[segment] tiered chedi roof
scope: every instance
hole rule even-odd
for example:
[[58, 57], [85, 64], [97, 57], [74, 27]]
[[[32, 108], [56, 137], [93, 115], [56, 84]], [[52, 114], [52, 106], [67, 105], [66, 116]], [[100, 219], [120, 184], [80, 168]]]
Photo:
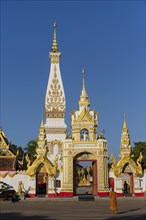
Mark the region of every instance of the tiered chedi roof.
[[83, 79], [82, 84], [82, 89], [79, 101], [79, 108], [81, 111], [84, 107], [85, 108], [87, 109], [90, 105], [90, 101], [86, 92], [85, 83], [84, 77], [85, 71], [83, 67], [82, 69], [82, 75]]
[[72, 135], [74, 142], [85, 141], [89, 141], [93, 142], [94, 141], [96, 142], [97, 137], [98, 119], [98, 113], [94, 110], [90, 110], [90, 101], [87, 94], [85, 86], [85, 81], [84, 77], [85, 71], [83, 67], [82, 72], [82, 78], [83, 76], [82, 83], [82, 88], [81, 93], [78, 104], [79, 108], [79, 110], [74, 110], [72, 114], [71, 115], [71, 121]]
[[124, 114], [124, 122], [122, 130], [121, 139], [121, 146], [120, 148], [121, 154], [129, 154], [131, 153], [130, 138], [130, 137], [127, 124], [126, 122], [126, 118]]
[[38, 145], [36, 149], [37, 154], [39, 155], [43, 155], [44, 156], [45, 155], [47, 150], [46, 146], [47, 146], [46, 140], [45, 127], [44, 129], [43, 119], [41, 122], [39, 136], [38, 134], [38, 139], [37, 143]]
[[56, 37], [56, 23], [54, 23], [54, 35], [52, 47], [52, 51], [49, 53], [50, 61], [50, 71], [47, 88], [45, 100], [45, 120], [46, 118], [45, 124], [45, 128], [47, 140], [47, 142], [54, 140], [64, 140], [66, 136], [65, 131], [66, 133], [66, 128], [65, 119], [66, 105], [64, 89], [61, 76], [59, 63], [60, 61], [60, 57], [61, 53], [58, 51], [58, 47]]

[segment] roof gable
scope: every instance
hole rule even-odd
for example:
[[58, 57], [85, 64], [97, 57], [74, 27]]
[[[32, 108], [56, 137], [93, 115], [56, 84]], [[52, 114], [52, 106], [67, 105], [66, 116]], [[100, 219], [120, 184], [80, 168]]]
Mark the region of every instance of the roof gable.
[[0, 156], [7, 156], [5, 157], [10, 156], [15, 157], [15, 155], [11, 152], [9, 148], [9, 144], [5, 135], [3, 131], [1, 129], [0, 132]]
[[92, 121], [92, 117], [88, 111], [87, 112], [86, 108], [84, 108], [78, 117], [78, 120], [76, 121], [81, 122], [91, 122]]

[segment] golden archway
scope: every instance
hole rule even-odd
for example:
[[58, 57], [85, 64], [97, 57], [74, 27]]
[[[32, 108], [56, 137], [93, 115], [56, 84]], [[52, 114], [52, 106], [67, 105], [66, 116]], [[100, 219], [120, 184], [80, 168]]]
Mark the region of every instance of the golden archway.
[[95, 156], [91, 152], [85, 151], [84, 152], [80, 152], [74, 156], [73, 161], [73, 194], [76, 195], [84, 194], [89, 195], [89, 194], [96, 195], [97, 187], [97, 160]]

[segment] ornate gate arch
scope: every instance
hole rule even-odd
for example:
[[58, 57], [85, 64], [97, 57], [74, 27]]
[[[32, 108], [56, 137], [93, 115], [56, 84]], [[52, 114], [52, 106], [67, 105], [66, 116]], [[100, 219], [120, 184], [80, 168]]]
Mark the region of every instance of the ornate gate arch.
[[73, 195], [88, 194], [96, 195], [97, 187], [97, 161], [96, 154], [94, 154], [89, 151], [79, 151], [73, 158]]
[[42, 197], [46, 195], [48, 191], [48, 174], [46, 168], [42, 162], [38, 167], [37, 169], [36, 176], [36, 194], [37, 196], [41, 196]]

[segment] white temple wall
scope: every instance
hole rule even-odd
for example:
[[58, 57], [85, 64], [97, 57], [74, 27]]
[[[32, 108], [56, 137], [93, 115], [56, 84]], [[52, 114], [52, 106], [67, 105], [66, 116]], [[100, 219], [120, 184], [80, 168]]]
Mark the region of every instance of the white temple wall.
[[146, 168], [144, 171], [142, 184], [143, 186], [143, 190], [146, 194]]
[[144, 175], [142, 178], [134, 178], [134, 192], [137, 193], [141, 193], [145, 192], [145, 184], [144, 177], [145, 179]]
[[122, 189], [123, 187], [122, 182], [122, 178], [116, 178], [115, 181], [115, 186], [116, 190], [118, 193], [122, 193]]
[[[18, 190], [18, 185], [20, 181], [22, 182], [26, 191], [30, 188], [29, 193], [30, 194], [34, 194], [35, 196], [36, 190], [36, 179], [34, 178], [32, 178], [25, 174], [20, 171], [21, 172], [17, 174], [13, 177], [12, 178], [7, 175], [5, 178], [2, 178], [1, 176], [0, 181], [1, 181], [8, 184], [14, 188], [17, 193]], [[60, 180], [61, 182], [61, 183], [60, 187], [55, 187], [55, 178], [49, 178], [48, 183], [48, 193], [51, 194], [55, 194], [60, 193], [62, 189], [63, 179], [63, 174], [64, 173], [60, 172], [56, 175], [56, 180]], [[145, 171], [142, 177], [143, 178], [134, 178], [134, 193], [140, 193], [145, 192], [146, 194], [146, 173]], [[121, 193], [122, 191], [122, 179], [120, 178], [116, 178], [112, 170], [109, 173], [109, 178], [114, 178], [115, 190], [117, 193]], [[67, 169], [66, 172], [68, 172]]]
[[113, 171], [110, 171], [108, 172], [109, 176], [107, 177], [111, 178], [114, 178], [115, 180], [115, 176]]
[[122, 178], [116, 178], [113, 171], [109, 171], [109, 178], [113, 178], [114, 180], [114, 187], [116, 192], [118, 193], [122, 193]]
[[[57, 176], [55, 177], [57, 178], [49, 178], [48, 181], [48, 193], [51, 194], [56, 194], [61, 192], [62, 186], [63, 177], [62, 173], [59, 172]], [[57, 187], [56, 184], [56, 180], [60, 180], [61, 184], [60, 187]]]
[[18, 187], [19, 181], [23, 181], [22, 182], [24, 185], [24, 189], [27, 190], [28, 190], [28, 188], [32, 186], [30, 179], [30, 177], [22, 173], [18, 174], [20, 173], [16, 174], [15, 176], [11, 178], [12, 177], [7, 176], [4, 178], [0, 178], [0, 182], [1, 181], [8, 184], [14, 188], [16, 192], [18, 191]]

